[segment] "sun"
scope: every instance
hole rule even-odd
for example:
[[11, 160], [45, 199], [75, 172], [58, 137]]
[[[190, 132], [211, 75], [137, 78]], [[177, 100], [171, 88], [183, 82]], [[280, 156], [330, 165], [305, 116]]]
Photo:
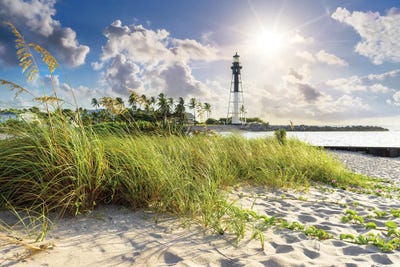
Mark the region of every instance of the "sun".
[[283, 48], [284, 44], [282, 34], [279, 33], [275, 31], [267, 30], [263, 30], [255, 36], [255, 45], [258, 51], [268, 55], [274, 55], [278, 53]]

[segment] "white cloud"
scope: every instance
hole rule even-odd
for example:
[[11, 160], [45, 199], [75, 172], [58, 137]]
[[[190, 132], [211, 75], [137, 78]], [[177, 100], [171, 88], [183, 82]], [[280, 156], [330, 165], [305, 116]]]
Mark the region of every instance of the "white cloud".
[[298, 57], [301, 58], [306, 61], [312, 63], [318, 62], [323, 63], [330, 65], [347, 66], [348, 66], [348, 63], [344, 60], [340, 58], [333, 54], [329, 53], [324, 50], [320, 50], [317, 54], [314, 55], [308, 51], [303, 50], [305, 51], [298, 51], [294, 54]]
[[370, 110], [370, 106], [366, 103], [364, 103], [363, 99], [359, 97], [356, 97], [346, 94], [334, 99], [332, 96], [325, 97], [324, 101], [319, 104], [315, 109], [317, 113], [316, 116], [319, 120], [329, 119], [327, 120], [339, 120], [351, 118], [358, 118], [366, 116], [365, 112]]
[[91, 65], [93, 69], [97, 71], [102, 69], [104, 65], [102, 62], [92, 62]]
[[278, 120], [286, 118], [296, 121], [313, 121], [326, 122], [327, 125], [332, 121], [339, 121], [345, 119], [355, 119], [367, 117], [371, 111], [371, 107], [360, 97], [355, 97], [348, 94], [343, 95], [337, 98], [323, 92], [320, 87], [312, 85], [304, 85], [296, 90], [296, 86], [289, 88], [284, 88], [274, 87], [269, 89], [269, 93], [258, 97], [258, 101], [257, 106], [261, 106], [261, 115], [267, 118], [273, 117]]
[[365, 76], [360, 76], [354, 75], [350, 77], [346, 78], [341, 78], [329, 80], [325, 82], [325, 85], [336, 90], [348, 93], [355, 92], [363, 92], [367, 93], [370, 92], [377, 94], [384, 94], [396, 91], [396, 90], [388, 86], [388, 85], [392, 78], [396, 77], [400, 74], [400, 70], [396, 69], [394, 70], [379, 74], [369, 74]]
[[24, 23], [33, 31], [38, 33], [46, 37], [50, 36], [53, 32], [55, 27], [60, 27], [60, 23], [50, 18], [55, 15], [56, 11], [54, 8], [55, 0], [39, 1], [30, 1], [28, 2], [20, 0], [4, 0], [0, 2], [1, 9], [0, 14], [5, 17], [9, 17], [15, 16], [15, 19], [24, 19]]
[[92, 98], [100, 98], [104, 96], [118, 97], [121, 96], [111, 91], [106, 89], [92, 88], [86, 86], [80, 85], [76, 87], [72, 87], [72, 86], [66, 83], [61, 83], [58, 88], [58, 92], [59, 97], [65, 101], [65, 104], [71, 107], [76, 108], [76, 106], [83, 107], [89, 107]]
[[311, 77], [311, 70], [308, 64], [303, 64], [301, 67], [296, 69], [292, 68], [289, 69], [289, 73], [287, 75], [283, 75], [282, 78], [283, 82], [287, 85], [287, 84], [310, 83]]
[[127, 94], [127, 89], [134, 89], [141, 88], [143, 84], [140, 80], [140, 70], [138, 66], [133, 62], [129, 60], [122, 54], [115, 57], [107, 68], [102, 74], [102, 81], [108, 85], [111, 89], [117, 93], [122, 95]]
[[121, 94], [128, 94], [127, 89], [135, 89], [147, 94], [158, 95], [161, 91], [172, 97], [202, 96], [206, 97], [211, 95], [208, 91], [206, 85], [195, 78], [192, 73], [189, 63], [193, 61], [207, 61], [219, 59], [217, 47], [202, 44], [195, 40], [172, 38], [167, 30], [163, 29], [155, 30], [148, 29], [141, 25], [124, 26], [120, 20], [116, 20], [104, 30], [104, 34], [107, 38], [107, 42], [102, 48], [102, 54], [98, 62], [93, 62], [92, 67], [97, 70], [102, 69], [102, 80], [115, 91]]
[[289, 43], [292, 44], [312, 44], [314, 43], [314, 39], [311, 37], [305, 37], [298, 32], [297, 31], [294, 35], [289, 38]]
[[[93, 88], [86, 86], [81, 85], [77, 86], [73, 86], [69, 84], [61, 82], [58, 75], [54, 75], [52, 82], [50, 75], [46, 75], [41, 79], [41, 83], [40, 87], [43, 87], [47, 91], [49, 95], [53, 94], [54, 89], [56, 91], [58, 98], [63, 100], [62, 104], [63, 108], [76, 108], [77, 106], [82, 107], [90, 108], [90, 103], [92, 98], [99, 98], [104, 96], [119, 97], [123, 96], [114, 91], [109, 88]], [[39, 89], [39, 87], [35, 89], [34, 94], [37, 96], [43, 94], [43, 88]]]
[[188, 39], [183, 40], [177, 39], [173, 39], [172, 43], [174, 47], [171, 49], [177, 57], [186, 61], [193, 60], [203, 60], [208, 61], [218, 59], [217, 52], [216, 48], [209, 45], [204, 45], [194, 40]]
[[302, 94], [305, 101], [309, 103], [315, 103], [322, 95], [320, 91], [316, 88], [308, 84], [304, 84], [300, 83], [298, 85], [298, 89]]
[[282, 76], [283, 86], [288, 89], [292, 92], [291, 98], [301, 102], [312, 103], [317, 102], [323, 95], [316, 87], [311, 84], [311, 71], [308, 65], [304, 64], [301, 68], [295, 70], [292, 67], [287, 75]]
[[369, 109], [369, 105], [363, 102], [363, 100], [359, 97], [355, 97], [348, 95], [343, 95], [342, 97], [338, 98], [336, 102], [334, 102], [334, 106], [344, 113], [348, 112], [351, 110], [367, 110]]
[[201, 36], [202, 43], [210, 44], [214, 44], [215, 46], [215, 43], [213, 39], [212, 38], [214, 34], [214, 32], [210, 31], [206, 32], [203, 32]]
[[138, 62], [146, 64], [156, 64], [163, 60], [170, 60], [173, 56], [172, 52], [165, 46], [168, 41], [169, 32], [163, 29], [155, 31], [149, 30], [140, 25], [123, 26], [121, 20], [116, 20], [104, 30], [104, 34], [108, 39], [106, 44], [102, 49], [103, 51], [100, 60], [102, 61], [106, 61], [115, 57], [122, 52], [128, 59], [133, 59]]
[[397, 91], [393, 96], [393, 98], [396, 102], [400, 104], [400, 91]]
[[5, 99], [0, 99], [0, 109], [9, 109], [10, 107], [17, 108], [22, 108], [31, 107], [32, 105], [32, 101], [27, 99], [23, 97], [17, 97], [19, 98]]
[[[74, 67], [84, 64], [86, 56], [89, 51], [89, 47], [84, 45], [80, 45], [76, 37], [76, 32], [70, 28], [66, 27], [62, 27], [60, 21], [52, 19], [56, 13], [54, 6], [56, 0], [45, 0], [41, 1], [35, 0], [27, 2], [20, 0], [2, 0], [0, 3], [0, 17], [2, 21], [10, 21], [19, 29], [29, 42], [33, 42], [43, 46], [55, 55], [58, 60], [67, 65]], [[7, 48], [0, 51], [0, 55], [4, 63], [11, 65], [16, 63], [15, 51], [11, 39], [4, 42], [0, 41], [0, 45]], [[4, 28], [0, 30], [4, 32]]]
[[[191, 70], [187, 64], [177, 62], [177, 63], [169, 65], [164, 68], [151, 73], [151, 78], [159, 84], [158, 88], [163, 90], [167, 95], [175, 98], [180, 96], [185, 97], [189, 96], [206, 98], [208, 94], [206, 85], [199, 81], [194, 78], [191, 72]], [[156, 92], [153, 93], [156, 94]]]
[[316, 62], [316, 60], [312, 53], [311, 53], [307, 51], [297, 51], [296, 54], [296, 56], [301, 58], [307, 61], [312, 63]]
[[[302, 74], [298, 72], [292, 68], [289, 71], [289, 76], [291, 76], [288, 80], [288, 81], [292, 80], [293, 82], [302, 81], [304, 77], [303, 74]], [[301, 68], [300, 71], [301, 73]]]
[[324, 50], [320, 50], [316, 55], [317, 60], [320, 62], [325, 63], [329, 65], [348, 66], [348, 63], [344, 60], [340, 58], [335, 55], [329, 53]]
[[361, 78], [355, 75], [348, 78], [340, 78], [326, 81], [326, 85], [335, 89], [338, 90], [350, 93], [350, 92], [359, 91], [367, 91], [367, 86], [362, 83], [362, 79]]
[[390, 91], [391, 89], [381, 84], [374, 84], [370, 86], [369, 87], [369, 88], [372, 92], [377, 93], [386, 93]]
[[394, 93], [392, 97], [393, 99], [394, 100], [389, 99], [391, 100], [387, 100], [387, 103], [397, 106], [400, 106], [400, 91], [398, 91]]
[[392, 78], [398, 76], [400, 73], [400, 69], [395, 69], [397, 70], [394, 70], [380, 74], [370, 74], [366, 77], [370, 80], [384, 80], [388, 78]]
[[[251, 105], [249, 108], [252, 114], [256, 114], [263, 117], [272, 122], [286, 120], [290, 119], [299, 122], [309, 123], [316, 122], [329, 124], [333, 122], [339, 123], [344, 120], [354, 120], [365, 119], [371, 117], [382, 117], [391, 115], [392, 111], [387, 105], [384, 100], [390, 97], [394, 104], [395, 100], [390, 92], [394, 91], [385, 83], [385, 79], [389, 79], [394, 72], [390, 72], [379, 74], [370, 74], [369, 77], [382, 78], [382, 80], [368, 80], [368, 75], [361, 77], [354, 75], [347, 78], [333, 79], [325, 83], [315, 83], [310, 69], [306, 64], [301, 68], [291, 68], [286, 75], [282, 76], [282, 81], [280, 85], [276, 85], [265, 87], [256, 84], [255, 88], [266, 88], [255, 92], [250, 92], [251, 96]], [[396, 98], [400, 101], [400, 93]]]
[[356, 11], [352, 13], [345, 8], [338, 7], [331, 17], [336, 20], [345, 24], [352, 26], [361, 37], [361, 41], [356, 45], [355, 50], [358, 53], [371, 59], [374, 64], [381, 64], [386, 61], [400, 62], [400, 13], [392, 10], [388, 12], [386, 16], [382, 16], [377, 12], [362, 12]]

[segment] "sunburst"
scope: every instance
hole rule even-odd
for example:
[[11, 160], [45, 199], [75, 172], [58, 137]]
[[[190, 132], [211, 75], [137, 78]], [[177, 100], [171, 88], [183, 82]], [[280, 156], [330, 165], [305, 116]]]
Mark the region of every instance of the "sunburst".
[[257, 34], [254, 41], [256, 46], [259, 51], [269, 55], [270, 55], [276, 54], [283, 49], [284, 43], [282, 34], [279, 33], [275, 31], [269, 30], [264, 30]]

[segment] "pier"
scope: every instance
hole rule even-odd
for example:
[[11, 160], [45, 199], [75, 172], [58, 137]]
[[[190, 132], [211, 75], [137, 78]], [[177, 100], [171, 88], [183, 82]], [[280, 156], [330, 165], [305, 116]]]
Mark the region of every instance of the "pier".
[[400, 147], [370, 147], [350, 146], [323, 146], [323, 148], [333, 150], [351, 151], [354, 152], [364, 152], [375, 156], [386, 157], [399, 157], [400, 155]]

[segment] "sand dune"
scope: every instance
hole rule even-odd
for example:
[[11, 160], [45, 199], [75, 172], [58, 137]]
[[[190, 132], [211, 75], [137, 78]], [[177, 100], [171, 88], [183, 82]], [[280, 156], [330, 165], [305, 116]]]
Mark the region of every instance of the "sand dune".
[[[54, 243], [54, 248], [35, 255], [22, 262], [16, 262], [4, 259], [17, 253], [17, 247], [1, 247], [0, 266], [400, 266], [400, 252], [384, 253], [374, 245], [359, 245], [339, 239], [340, 234], [364, 234], [370, 231], [358, 224], [344, 223], [340, 220], [348, 208], [354, 210], [360, 215], [377, 224], [379, 230], [371, 230], [378, 233], [388, 220], [396, 221], [400, 226], [400, 219], [387, 214], [381, 218], [377, 218], [373, 210], [386, 211], [400, 208], [400, 201], [396, 198], [392, 199], [373, 195], [364, 195], [326, 187], [313, 187], [309, 192], [279, 191], [266, 191], [260, 188], [238, 188], [231, 193], [231, 198], [236, 200], [236, 205], [253, 209], [259, 213], [286, 219], [288, 221], [297, 221], [307, 226], [314, 225], [332, 234], [335, 238], [321, 241], [311, 238], [303, 233], [277, 227], [270, 228], [265, 231], [265, 248], [261, 249], [259, 240], [250, 239], [251, 229], [246, 235], [243, 241], [236, 245], [233, 237], [224, 235], [213, 235], [196, 225], [188, 225], [184, 222], [175, 218], [143, 211], [133, 211], [117, 206], [102, 207], [88, 215], [58, 220], [46, 241]], [[360, 165], [380, 159], [353, 153], [340, 153], [340, 157], [355, 169], [354, 156]], [[375, 171], [400, 181], [400, 175], [395, 174], [400, 168], [400, 161], [396, 159], [387, 159], [392, 169], [384, 174], [376, 168], [365, 174], [370, 174]]]

